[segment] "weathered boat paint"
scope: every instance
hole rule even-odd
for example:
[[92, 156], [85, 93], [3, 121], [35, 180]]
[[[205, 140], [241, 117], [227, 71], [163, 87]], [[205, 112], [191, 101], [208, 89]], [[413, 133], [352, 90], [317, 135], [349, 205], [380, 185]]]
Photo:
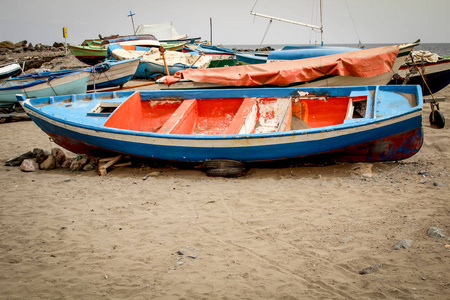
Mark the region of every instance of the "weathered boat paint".
[[[73, 152], [97, 155], [105, 151], [109, 151], [136, 156], [168, 160], [191, 162], [200, 162], [211, 159], [225, 158], [248, 162], [267, 161], [328, 155], [335, 161], [380, 161], [405, 159], [418, 152], [423, 142], [422, 125], [422, 100], [419, 87], [409, 86], [370, 87], [319, 88], [301, 89], [241, 89], [219, 90], [163, 91], [104, 93], [90, 96], [90, 100], [81, 100], [81, 95], [66, 98], [56, 97], [52, 98], [30, 99], [24, 102], [25, 110], [41, 129], [51, 136], [56, 143]], [[135, 97], [134, 101], [150, 101], [154, 99], [195, 99], [200, 100], [210, 98], [288, 97], [298, 95], [299, 91], [313, 94], [317, 97], [349, 97], [347, 101], [361, 101], [363, 94], [367, 96], [367, 107], [364, 118], [347, 118], [339, 124], [327, 125], [306, 121], [317, 127], [275, 132], [232, 134], [176, 134], [152, 132], [126, 128], [137, 124], [133, 122], [120, 124], [112, 121], [106, 126], [116, 113], [119, 120], [121, 111], [128, 111], [131, 119], [136, 118], [137, 114], [133, 110], [136, 106], [131, 105], [127, 108], [127, 102], [122, 103], [123, 97]], [[57, 109], [52, 103], [60, 103], [66, 105], [73, 105], [75, 110], [80, 110], [74, 104], [78, 101], [83, 101], [83, 105], [87, 105], [85, 113], [100, 102], [102, 98], [108, 98], [107, 103], [117, 102], [118, 109], [111, 114], [92, 114], [88, 120], [84, 115], [74, 113], [70, 118], [52, 117], [52, 108]], [[340, 114], [349, 115], [350, 111], [345, 111], [341, 108]], [[176, 129], [182, 132], [191, 125], [183, 127]], [[402, 97], [407, 93], [411, 95], [410, 100]], [[341, 122], [335, 118], [334, 123]]]
[[12, 107], [16, 102], [17, 104], [16, 94], [22, 94], [26, 97], [40, 97], [64, 95], [79, 93], [86, 93], [87, 89], [87, 83], [89, 79], [90, 73], [89, 71], [80, 71], [55, 77], [51, 77], [39, 80], [29, 79], [17, 79], [13, 78], [5, 80], [4, 82], [0, 83], [0, 107]]
[[90, 77], [87, 86], [87, 90], [101, 89], [123, 85], [133, 78], [134, 75], [139, 64], [139, 59], [130, 59], [132, 60], [116, 61], [106, 61], [89, 68], [73, 69], [61, 70], [45, 72], [32, 73], [21, 75], [15, 79], [25, 79], [23, 80], [33, 79], [37, 80], [50, 77], [65, 75], [70, 73], [82, 71], [83, 70], [90, 71]]
[[430, 62], [418, 63], [414, 65], [410, 63], [400, 67], [398, 71], [399, 78], [394, 77], [388, 84], [400, 84], [419, 85], [422, 87], [423, 95], [425, 96], [436, 93], [450, 84], [450, 59], [442, 59], [436, 62]]
[[99, 63], [104, 61], [106, 58], [107, 50], [108, 49], [102, 46], [84, 46], [72, 45], [68, 45], [68, 47], [72, 54], [80, 61], [86, 64], [91, 65], [95, 65]]
[[9, 77], [13, 77], [19, 75], [21, 72], [22, 74], [22, 69], [18, 63], [14, 62], [10, 63], [8, 63], [6, 64], [0, 65], [0, 79], [8, 78]]

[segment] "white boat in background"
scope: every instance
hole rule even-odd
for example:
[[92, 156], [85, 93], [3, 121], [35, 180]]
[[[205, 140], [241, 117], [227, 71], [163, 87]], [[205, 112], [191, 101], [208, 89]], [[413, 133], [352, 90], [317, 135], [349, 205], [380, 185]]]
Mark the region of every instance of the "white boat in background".
[[171, 22], [164, 22], [166, 23], [145, 24], [139, 25], [136, 31], [136, 36], [150, 34], [155, 36], [160, 42], [169, 42], [184, 41], [188, 41], [192, 42], [200, 39], [200, 37], [194, 38], [190, 38], [188, 34], [180, 35], [176, 29]]
[[83, 70], [89, 70], [91, 71], [87, 87], [87, 90], [93, 90], [113, 87], [122, 86], [130, 80], [132, 79], [136, 72], [139, 63], [139, 59], [129, 59], [131, 60], [115, 61], [106, 61], [89, 68], [83, 69], [71, 69], [54, 71], [30, 73], [17, 77], [16, 80], [27, 80], [31, 78], [38, 79], [46, 78], [52, 76], [58, 76]]
[[0, 83], [0, 108], [12, 108], [17, 102], [16, 94], [22, 94], [26, 96], [24, 97], [31, 98], [75, 94], [86, 93], [87, 89], [87, 84], [90, 74], [90, 70], [83, 70], [81, 71], [65, 74], [58, 76], [52, 76], [38, 79], [34, 78], [24, 78], [18, 79], [12, 78]]
[[22, 69], [18, 63], [14, 62], [10, 63], [8, 63], [6, 64], [0, 65], [0, 80], [3, 79], [16, 76], [22, 73]]
[[423, 95], [425, 96], [433, 94], [445, 88], [450, 82], [450, 57], [441, 57], [437, 54], [426, 51], [413, 51], [412, 54], [413, 60], [409, 57], [403, 65], [399, 69], [389, 84], [402, 84], [419, 85], [422, 87]]

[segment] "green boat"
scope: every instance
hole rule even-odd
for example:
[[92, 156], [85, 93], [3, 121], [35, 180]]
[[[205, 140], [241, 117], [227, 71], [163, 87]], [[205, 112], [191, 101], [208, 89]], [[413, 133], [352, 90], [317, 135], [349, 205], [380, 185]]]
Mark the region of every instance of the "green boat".
[[[69, 45], [68, 47], [73, 55], [80, 61], [84, 63], [92, 66], [102, 62], [106, 59], [108, 44], [102, 45], [95, 45], [94, 40], [95, 39], [89, 40], [88, 39], [84, 41], [85, 46], [79, 45]], [[161, 45], [165, 50], [170, 51], [180, 51], [189, 42], [174, 42], [172, 43], [161, 43]], [[142, 43], [145, 47], [145, 41], [136, 41], [127, 43], [126, 42], [118, 43], [122, 45], [137, 46], [142, 46], [139, 44]], [[90, 43], [86, 41], [91, 41]]]
[[92, 66], [104, 61], [106, 57], [107, 48], [106, 48], [102, 46], [86, 46], [72, 45], [68, 45], [68, 47], [72, 54], [80, 61], [84, 63]]

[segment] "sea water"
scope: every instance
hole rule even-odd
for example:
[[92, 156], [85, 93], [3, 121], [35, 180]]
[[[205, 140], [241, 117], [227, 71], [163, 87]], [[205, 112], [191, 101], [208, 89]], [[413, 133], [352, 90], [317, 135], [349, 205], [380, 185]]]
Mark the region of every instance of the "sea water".
[[[429, 51], [437, 54], [441, 56], [450, 56], [450, 43], [424, 43], [420, 44], [414, 48], [414, 51], [424, 50], [425, 51]], [[258, 45], [226, 45], [225, 47], [229, 48], [242, 49], [246, 49], [253, 50], [266, 47], [270, 47], [274, 49], [280, 49], [285, 46], [306, 46], [308, 45], [289, 44], [283, 45], [269, 44], [265, 45], [263, 44], [262, 46]], [[363, 46], [366, 48], [372, 48], [395, 45], [393, 44], [364, 44]], [[358, 44], [328, 44], [327, 46], [332, 46], [353, 47], [358, 47]]]

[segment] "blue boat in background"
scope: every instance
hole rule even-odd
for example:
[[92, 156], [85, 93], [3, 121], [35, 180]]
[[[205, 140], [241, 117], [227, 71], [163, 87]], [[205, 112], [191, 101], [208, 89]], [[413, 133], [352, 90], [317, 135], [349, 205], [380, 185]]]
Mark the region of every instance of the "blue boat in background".
[[360, 48], [346, 47], [317, 46], [316, 46], [286, 46], [281, 49], [267, 52], [240, 53], [236, 54], [236, 58], [238, 63], [242, 65], [253, 64], [267, 63], [288, 60], [293, 60], [317, 57], [330, 55], [349, 52], [361, 50]]
[[16, 94], [21, 94], [28, 98], [32, 98], [63, 95], [74, 94], [82, 94], [87, 92], [87, 84], [91, 73], [90, 70], [83, 70], [79, 71], [55, 76], [50, 76], [38, 78], [11, 78], [0, 83], [0, 108], [12, 108], [17, 102]]
[[88, 91], [119, 86], [122, 86], [134, 77], [139, 63], [139, 59], [129, 59], [131, 60], [113, 61], [108, 60], [89, 68], [79, 69], [70, 69], [53, 71], [37, 72], [22, 75], [16, 78], [19, 79], [39, 79], [64, 75], [85, 70], [91, 72], [87, 86]]
[[288, 60], [292, 60], [324, 56], [336, 54], [356, 51], [361, 50], [360, 48], [344, 47], [318, 46], [301, 46], [297, 47], [293, 46], [286, 46], [281, 50], [271, 51], [267, 58], [267, 62], [274, 62]]

